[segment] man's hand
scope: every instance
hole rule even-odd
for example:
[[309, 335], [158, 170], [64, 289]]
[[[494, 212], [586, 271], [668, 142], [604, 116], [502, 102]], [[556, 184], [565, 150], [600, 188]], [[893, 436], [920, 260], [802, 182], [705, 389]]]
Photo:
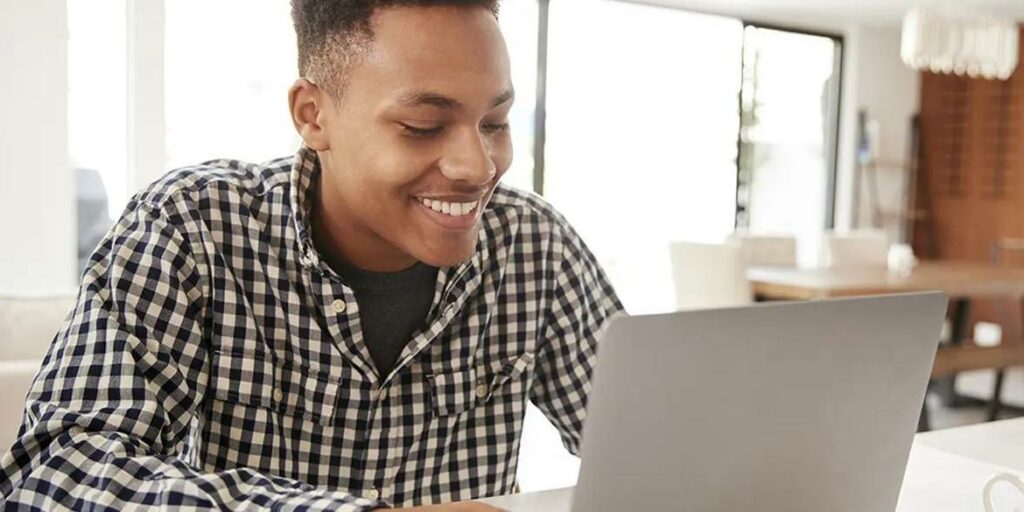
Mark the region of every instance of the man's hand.
[[470, 502], [462, 502], [456, 503], [418, 507], [398, 509], [396, 512], [502, 512], [502, 510], [485, 504]]

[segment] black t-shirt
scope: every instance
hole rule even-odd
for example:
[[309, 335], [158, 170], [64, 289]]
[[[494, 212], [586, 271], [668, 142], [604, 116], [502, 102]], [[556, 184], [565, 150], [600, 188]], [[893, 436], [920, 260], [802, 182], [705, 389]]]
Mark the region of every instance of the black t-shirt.
[[422, 263], [418, 263], [408, 269], [393, 273], [372, 272], [345, 265], [338, 269], [339, 274], [354, 291], [359, 308], [359, 317], [365, 343], [381, 378], [385, 377], [390, 373], [403, 349], [411, 341], [411, 337], [424, 323], [433, 301], [438, 269]]

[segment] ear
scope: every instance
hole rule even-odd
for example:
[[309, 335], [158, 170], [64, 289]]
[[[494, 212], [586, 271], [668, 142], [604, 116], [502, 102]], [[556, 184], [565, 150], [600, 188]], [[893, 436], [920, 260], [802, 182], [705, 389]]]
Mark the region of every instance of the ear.
[[321, 122], [321, 113], [325, 110], [327, 98], [317, 85], [304, 78], [298, 78], [289, 90], [289, 107], [294, 127], [308, 147], [316, 151], [324, 151], [330, 148], [326, 131]]

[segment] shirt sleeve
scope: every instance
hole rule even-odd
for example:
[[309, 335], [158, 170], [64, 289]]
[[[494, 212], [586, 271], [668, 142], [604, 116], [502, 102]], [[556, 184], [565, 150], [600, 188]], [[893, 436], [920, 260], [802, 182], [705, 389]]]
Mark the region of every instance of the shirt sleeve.
[[15, 445], [0, 459], [0, 506], [25, 510], [114, 510], [144, 506], [198, 510], [248, 509], [369, 511], [376, 503], [350, 494], [314, 488], [306, 483], [262, 474], [243, 468], [209, 473], [196, 468], [194, 438], [189, 435], [205, 392], [209, 363], [203, 340], [205, 278], [181, 230], [182, 219], [134, 201], [91, 258], [73, 311], [51, 347], [28, 395], [24, 419]]
[[594, 256], [576, 232], [566, 225], [554, 238], [552, 244], [553, 259], [557, 263], [552, 268], [554, 284], [549, 297], [549, 309], [541, 329], [535, 378], [530, 394], [531, 400], [556, 427], [566, 448], [575, 455], [579, 454], [582, 427], [596, 358], [597, 342], [608, 321], [624, 309], [610, 282]]

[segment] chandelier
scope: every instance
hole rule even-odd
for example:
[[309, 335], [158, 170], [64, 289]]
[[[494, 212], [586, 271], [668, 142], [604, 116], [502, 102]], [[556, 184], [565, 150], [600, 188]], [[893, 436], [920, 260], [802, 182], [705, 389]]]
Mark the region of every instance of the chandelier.
[[902, 28], [901, 55], [903, 61], [911, 68], [938, 73], [1006, 80], [1013, 74], [1018, 62], [1018, 28], [1014, 19], [970, 10], [922, 8], [909, 11], [904, 20]]

